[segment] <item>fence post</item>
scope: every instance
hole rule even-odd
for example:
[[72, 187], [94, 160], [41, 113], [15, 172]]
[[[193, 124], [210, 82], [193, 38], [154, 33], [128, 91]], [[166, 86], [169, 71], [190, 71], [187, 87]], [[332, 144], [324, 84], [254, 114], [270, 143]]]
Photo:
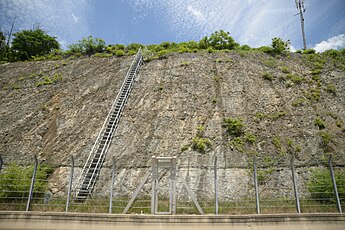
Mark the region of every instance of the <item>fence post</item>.
[[3, 164], [3, 160], [0, 154], [0, 171], [1, 171]]
[[256, 203], [256, 210], [257, 214], [260, 214], [260, 211], [259, 196], [258, 184], [257, 177], [257, 172], [256, 159], [254, 156], [254, 163], [253, 161], [254, 171], [254, 183], [255, 187]]
[[34, 157], [34, 167], [31, 183], [29, 193], [26, 209], [26, 211], [29, 211], [31, 201], [33, 193], [35, 181], [36, 181], [36, 174], [37, 170], [38, 162], [36, 155]]
[[214, 181], [215, 197], [215, 214], [218, 215], [218, 196], [217, 181], [217, 156], [215, 156], [214, 165]]
[[71, 192], [73, 180], [74, 170], [74, 158], [72, 154], [71, 159], [71, 168], [70, 177], [68, 189], [68, 193], [67, 197], [66, 206], [65, 212], [68, 212], [70, 201]]
[[337, 188], [336, 181], [334, 174], [332, 163], [332, 155], [329, 156], [329, 162], [328, 160], [330, 171], [330, 172], [332, 180], [334, 192], [336, 199], [336, 201], [338, 212], [342, 213], [342, 209], [339, 196]]
[[112, 160], [112, 174], [111, 181], [110, 192], [109, 207], [109, 214], [113, 213], [112, 212], [112, 208], [113, 192], [114, 187], [115, 175], [115, 159], [113, 155]]
[[294, 160], [294, 155], [292, 155], [291, 158], [291, 166], [292, 178], [294, 191], [296, 207], [297, 213], [301, 213], [299, 198], [298, 189], [295, 175]]

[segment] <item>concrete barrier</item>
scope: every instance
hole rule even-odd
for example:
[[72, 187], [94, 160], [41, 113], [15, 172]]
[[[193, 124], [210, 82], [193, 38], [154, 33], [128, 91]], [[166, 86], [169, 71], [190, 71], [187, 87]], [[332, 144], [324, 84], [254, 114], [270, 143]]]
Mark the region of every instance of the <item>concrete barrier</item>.
[[322, 230], [345, 230], [345, 215], [336, 213], [326, 214], [288, 214], [266, 215], [238, 215], [234, 216], [224, 215], [176, 215], [172, 216], [152, 215], [126, 215], [81, 213], [60, 213], [38, 212], [7, 212], [0, 212], [0, 229], [12, 230], [17, 229], [29, 230], [33, 229], [62, 230], [68, 229], [77, 230], [99, 229], [104, 230], [112, 229], [129, 230], [144, 230], [167, 229], [199, 230], [214, 229], [221, 230], [225, 229], [244, 230]]

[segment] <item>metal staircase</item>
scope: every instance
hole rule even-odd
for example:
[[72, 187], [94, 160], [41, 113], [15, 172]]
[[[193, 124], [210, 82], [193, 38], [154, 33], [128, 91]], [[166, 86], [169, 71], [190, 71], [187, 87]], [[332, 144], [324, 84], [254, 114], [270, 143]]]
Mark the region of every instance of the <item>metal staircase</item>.
[[119, 92], [108, 114], [106, 119], [93, 147], [85, 164], [76, 185], [76, 200], [85, 200], [89, 194], [91, 194], [103, 163], [105, 158], [112, 139], [114, 133], [118, 125], [122, 112], [127, 101], [133, 84], [134, 79], [138, 72], [143, 61], [141, 53], [141, 49], [140, 48], [132, 62], [128, 72]]

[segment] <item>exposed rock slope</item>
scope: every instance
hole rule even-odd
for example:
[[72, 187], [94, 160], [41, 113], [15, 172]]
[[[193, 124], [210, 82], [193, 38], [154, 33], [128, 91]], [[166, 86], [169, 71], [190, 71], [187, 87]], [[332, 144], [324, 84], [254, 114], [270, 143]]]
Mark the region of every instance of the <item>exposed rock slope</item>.
[[[115, 157], [117, 167], [123, 176], [134, 182], [142, 177], [142, 171], [150, 165], [151, 156], [178, 156], [181, 165], [197, 165], [199, 169], [205, 167], [204, 177], [215, 156], [219, 158], [219, 167], [223, 169], [234, 169], [232, 174], [225, 177], [232, 181], [237, 169], [246, 168], [254, 155], [267, 156], [284, 161], [291, 153], [295, 154], [300, 166], [305, 167], [318, 165], [330, 151], [335, 155], [335, 161], [340, 167], [345, 161], [345, 73], [330, 60], [326, 60], [322, 68], [315, 70], [315, 64], [298, 54], [273, 57], [265, 54], [253, 52], [210, 53], [174, 54], [165, 59], [154, 60], [145, 64], [140, 71], [109, 150], [104, 167], [111, 165], [111, 157]], [[13, 161], [25, 164], [31, 161], [32, 155], [37, 154], [40, 161], [44, 161], [56, 167], [69, 165], [70, 156], [75, 155], [78, 167], [85, 162], [103, 122], [128, 70], [132, 57], [114, 58], [105, 59], [93, 57], [74, 60], [15, 63], [0, 65], [1, 106], [0, 111], [0, 152], [6, 163]], [[244, 124], [243, 134], [237, 139], [227, 133], [222, 120], [227, 117], [241, 119]], [[210, 140], [204, 152], [195, 150], [192, 143], [195, 137]], [[248, 136], [254, 136], [254, 140], [248, 142]], [[328, 142], [323, 138], [326, 134], [329, 138]], [[202, 175], [202, 170], [196, 174]], [[100, 186], [108, 184], [104, 182]]]

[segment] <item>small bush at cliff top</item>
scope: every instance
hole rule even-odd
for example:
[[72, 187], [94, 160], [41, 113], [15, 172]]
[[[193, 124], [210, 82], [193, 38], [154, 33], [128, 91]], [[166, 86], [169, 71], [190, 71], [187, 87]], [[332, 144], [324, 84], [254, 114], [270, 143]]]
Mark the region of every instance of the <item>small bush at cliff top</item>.
[[126, 53], [122, 50], [116, 50], [115, 52], [115, 56], [120, 57], [120, 56], [124, 56], [125, 54]]
[[105, 41], [102, 39], [98, 38], [94, 38], [91, 36], [88, 37], [81, 40], [79, 40], [77, 44], [72, 44], [68, 47], [70, 53], [80, 53], [88, 55], [91, 55], [97, 53], [102, 53], [105, 49]]
[[316, 51], [313, 49], [305, 49], [307, 50], [303, 50], [303, 54], [314, 54]]
[[128, 53], [130, 53], [131, 50], [134, 54], [137, 53], [140, 48], [144, 48], [145, 46], [141, 44], [137, 43], [132, 43], [128, 45], [127, 44], [126, 48], [125, 48]]

